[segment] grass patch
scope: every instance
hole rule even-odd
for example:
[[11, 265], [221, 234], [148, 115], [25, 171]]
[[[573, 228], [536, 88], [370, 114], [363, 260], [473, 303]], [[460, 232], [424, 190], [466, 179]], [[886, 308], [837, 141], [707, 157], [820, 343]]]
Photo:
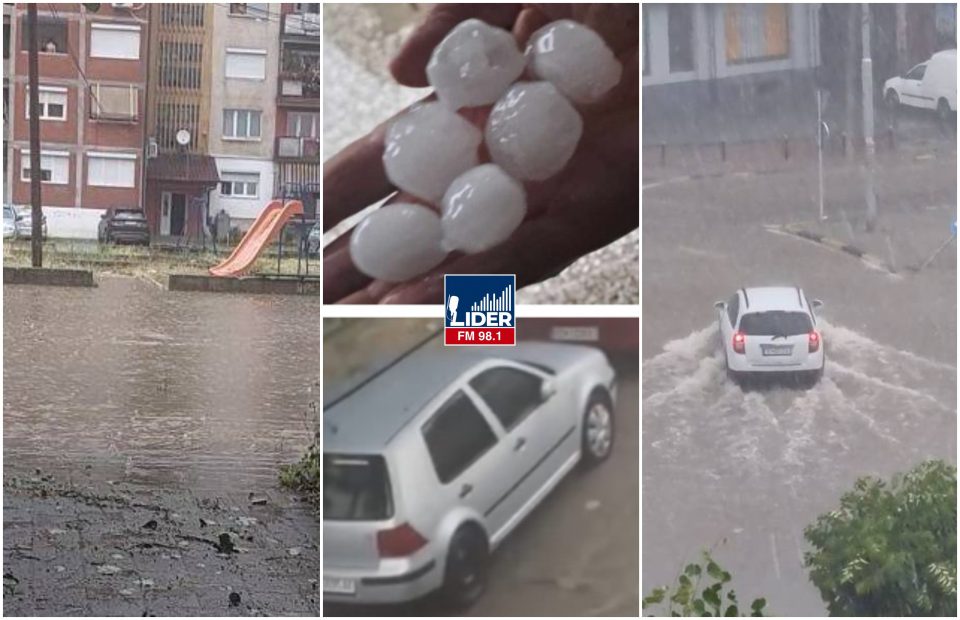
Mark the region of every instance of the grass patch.
[[319, 508], [321, 486], [320, 473], [321, 469], [320, 456], [320, 439], [318, 430], [314, 443], [308, 449], [306, 453], [297, 463], [289, 465], [282, 465], [280, 471], [280, 481], [282, 485], [305, 494], [310, 502]]

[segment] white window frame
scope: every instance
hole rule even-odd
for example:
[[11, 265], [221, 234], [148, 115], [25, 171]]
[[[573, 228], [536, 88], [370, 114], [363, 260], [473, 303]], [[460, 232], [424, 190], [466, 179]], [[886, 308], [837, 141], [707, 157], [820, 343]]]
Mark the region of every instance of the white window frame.
[[[226, 79], [234, 79], [256, 81], [265, 81], [267, 68], [267, 51], [263, 49], [233, 48], [226, 48], [224, 59], [224, 75]], [[263, 69], [261, 76], [237, 75], [230, 75], [230, 59], [231, 55], [236, 56], [258, 57], [262, 59]]]
[[[89, 92], [91, 97], [90, 102], [89, 116], [91, 120], [100, 121], [134, 121], [138, 120], [139, 114], [139, 89], [135, 86], [131, 84], [127, 85], [113, 85], [96, 82], [89, 85]], [[100, 101], [101, 99], [101, 93], [103, 88], [112, 89], [126, 89], [128, 93], [130, 106], [129, 115], [112, 115], [108, 113], [97, 114], [101, 109]]]
[[[291, 118], [295, 117], [297, 119], [296, 126], [297, 131], [291, 134], [287, 137], [295, 137], [316, 139], [319, 138], [319, 113], [313, 112], [291, 110], [288, 113], [288, 125]], [[301, 134], [302, 126], [302, 122], [305, 116], [309, 116], [312, 124], [310, 133], [306, 134]]]
[[[247, 141], [258, 142], [262, 140], [263, 128], [262, 124], [263, 120], [262, 110], [253, 109], [228, 108], [224, 108], [222, 113], [225, 121], [228, 113], [232, 113], [232, 122], [233, 136], [222, 132], [222, 139], [228, 141]], [[239, 123], [239, 116], [244, 113], [247, 117], [247, 135], [237, 135], [237, 130]], [[259, 133], [256, 135], [250, 135], [251, 120], [254, 114], [259, 116], [258, 123]], [[221, 125], [221, 132], [223, 129], [223, 122]]]
[[[91, 187], [136, 188], [136, 165], [137, 155], [131, 153], [109, 152], [97, 152], [91, 151], [87, 153], [87, 185]], [[128, 161], [133, 163], [129, 183], [121, 182], [106, 182], [101, 180], [96, 182], [92, 179], [90, 173], [92, 168], [91, 163], [92, 159], [105, 160]]]
[[[47, 121], [65, 122], [67, 119], [67, 110], [69, 103], [68, 87], [39, 85], [38, 88], [38, 101], [40, 108], [40, 120]], [[51, 103], [60, 103], [48, 101], [51, 94], [63, 95], [63, 116], [49, 116], [48, 107]], [[29, 86], [24, 86], [25, 99], [24, 110], [26, 120], [30, 118]]]
[[[140, 60], [142, 43], [142, 35], [140, 25], [116, 24], [108, 24], [95, 22], [91, 24], [90, 45], [90, 50], [89, 54], [91, 58], [97, 58], [127, 60]], [[135, 32], [137, 36], [137, 45], [135, 55], [131, 55], [130, 51], [122, 51], [111, 53], [94, 53], [94, 31], [116, 31]]]
[[[66, 151], [47, 151], [41, 150], [41, 170], [49, 169], [51, 173], [51, 180], [41, 180], [41, 184], [62, 185], [68, 185], [70, 176], [70, 153]], [[20, 162], [20, 178], [21, 182], [31, 182], [30, 175], [26, 173], [29, 168], [30, 162], [30, 151], [26, 149], [21, 149], [20, 152], [21, 157]], [[62, 170], [64, 175], [61, 181], [56, 175], [57, 170], [55, 166], [51, 165], [47, 168], [44, 165], [44, 158], [47, 158], [47, 163], [50, 164], [50, 158], [66, 159], [66, 163]]]
[[[228, 3], [228, 14], [230, 17], [251, 18], [255, 19], [266, 20], [270, 14], [270, 3]], [[244, 12], [233, 12], [234, 5], [244, 5]], [[256, 8], [251, 11], [252, 5], [263, 8]]]
[[[219, 191], [221, 197], [227, 198], [250, 199], [257, 199], [259, 195], [261, 173], [254, 171], [225, 171], [221, 173], [221, 181]], [[231, 193], [223, 193], [223, 185], [227, 183], [231, 184]], [[254, 185], [254, 191], [252, 194], [247, 191], [250, 184]], [[237, 186], [242, 186], [243, 193], [236, 193]], [[255, 176], [257, 181], [249, 180]]]

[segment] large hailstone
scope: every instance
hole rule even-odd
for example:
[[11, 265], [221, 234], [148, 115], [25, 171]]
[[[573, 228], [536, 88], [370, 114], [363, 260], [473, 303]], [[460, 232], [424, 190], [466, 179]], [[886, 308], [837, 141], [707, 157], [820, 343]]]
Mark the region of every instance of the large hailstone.
[[506, 240], [521, 223], [526, 213], [526, 202], [525, 193], [521, 184], [509, 176], [495, 164], [484, 164], [468, 171], [452, 182], [443, 199], [442, 210], [443, 247], [448, 250], [459, 250], [469, 253], [481, 252]]
[[501, 96], [508, 86], [520, 76], [526, 63], [524, 57], [510, 32], [490, 25], [478, 19], [468, 19], [458, 24], [434, 49], [427, 67], [428, 80], [435, 90], [439, 99], [451, 109], [492, 104]]
[[393, 203], [374, 211], [355, 228], [350, 241], [350, 255], [355, 266], [362, 272], [374, 278], [391, 282], [402, 282], [428, 271], [443, 261], [447, 253], [441, 246], [442, 231], [440, 221], [436, 213], [430, 209], [421, 205], [406, 203]]
[[525, 180], [544, 180], [559, 172], [573, 155], [582, 133], [582, 121], [579, 114], [550, 82], [520, 82], [512, 86], [496, 104], [492, 110], [487, 123], [485, 133], [487, 147], [494, 162], [513, 177]]
[[568, 98], [577, 103], [589, 103], [599, 100], [621, 80], [622, 66], [610, 49], [596, 32], [576, 22], [569, 20], [559, 20], [551, 23], [536, 31], [530, 38], [526, 52], [530, 73], [538, 79], [549, 81]]
[[477, 151], [482, 138], [480, 130], [436, 101], [415, 106], [398, 118], [390, 127], [386, 136], [383, 160], [387, 176], [394, 185], [418, 197], [434, 204], [438, 203], [452, 180], [478, 163]]

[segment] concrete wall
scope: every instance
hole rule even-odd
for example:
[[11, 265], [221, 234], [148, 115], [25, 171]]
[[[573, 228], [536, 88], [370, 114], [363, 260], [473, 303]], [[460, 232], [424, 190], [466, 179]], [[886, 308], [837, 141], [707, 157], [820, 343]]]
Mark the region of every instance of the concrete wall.
[[[273, 159], [276, 130], [276, 102], [279, 66], [280, 40], [280, 4], [269, 4], [269, 12], [265, 18], [230, 15], [228, 4], [216, 4], [214, 8], [209, 152], [216, 157], [219, 172], [260, 172], [259, 195], [256, 199], [223, 197], [217, 189], [211, 195], [211, 214], [223, 208], [235, 219], [254, 219], [273, 195]], [[226, 48], [258, 49], [266, 51], [266, 71], [264, 80], [229, 79], [225, 77]], [[223, 109], [255, 109], [261, 111], [261, 136], [259, 140], [234, 140], [223, 138]]]

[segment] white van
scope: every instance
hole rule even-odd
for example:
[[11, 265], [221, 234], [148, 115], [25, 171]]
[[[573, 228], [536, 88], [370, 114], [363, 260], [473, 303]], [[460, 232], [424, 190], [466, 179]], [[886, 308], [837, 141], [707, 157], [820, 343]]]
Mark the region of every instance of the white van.
[[895, 110], [901, 105], [924, 109], [936, 110], [939, 116], [945, 120], [952, 114], [956, 113], [957, 81], [956, 49], [937, 52], [928, 60], [913, 67], [904, 75], [888, 79], [884, 85], [884, 97], [889, 107]]

